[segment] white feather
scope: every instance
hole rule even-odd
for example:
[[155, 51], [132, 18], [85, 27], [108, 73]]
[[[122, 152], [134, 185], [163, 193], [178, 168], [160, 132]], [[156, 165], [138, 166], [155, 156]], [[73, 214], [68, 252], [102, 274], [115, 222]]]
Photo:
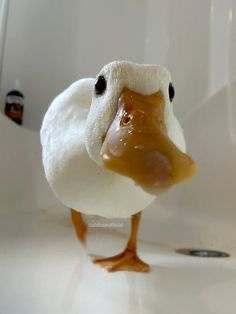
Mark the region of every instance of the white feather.
[[154, 65], [140, 65], [125, 61], [109, 63], [101, 71], [99, 75], [105, 75], [107, 82], [107, 89], [103, 96], [97, 97], [94, 93], [94, 79], [90, 78], [81, 80], [73, 84], [56, 98], [50, 106], [44, 118], [41, 130], [41, 139], [44, 169], [48, 182], [60, 201], [66, 205], [87, 214], [94, 214], [106, 217], [127, 217], [147, 207], [155, 197], [145, 192], [130, 179], [107, 170], [101, 167], [101, 161], [100, 152], [102, 144], [102, 137], [115, 117], [117, 109], [117, 101], [124, 86], [142, 94], [151, 94], [159, 90], [163, 92], [165, 103], [165, 120], [169, 136], [180, 149], [185, 151], [185, 143], [183, 133], [179, 124], [173, 113], [172, 105], [169, 100], [168, 87], [171, 80], [169, 72], [165, 68]]

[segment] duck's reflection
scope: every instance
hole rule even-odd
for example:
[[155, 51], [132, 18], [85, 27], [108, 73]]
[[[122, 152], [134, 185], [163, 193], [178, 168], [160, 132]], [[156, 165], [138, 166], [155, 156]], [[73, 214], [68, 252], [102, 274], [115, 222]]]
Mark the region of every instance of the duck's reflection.
[[85, 265], [87, 261], [87, 256], [85, 252], [83, 252], [79, 261], [72, 273], [68, 281], [65, 292], [64, 297], [62, 301], [62, 312], [66, 314], [70, 314], [72, 312], [73, 304], [75, 303], [75, 299], [79, 285], [80, 284], [85, 273], [84, 271]]
[[140, 294], [138, 293], [137, 280], [137, 276], [136, 274], [127, 272], [126, 275], [127, 282], [128, 286], [128, 301], [127, 314], [141, 314], [142, 298]]
[[[85, 252], [81, 256], [79, 262], [74, 269], [69, 277], [62, 303], [62, 313], [65, 314], [78, 313], [79, 310], [86, 312], [93, 313], [95, 309], [97, 313], [104, 313], [104, 308], [111, 309], [114, 314], [122, 313], [133, 314], [141, 314], [142, 310], [142, 294], [139, 293], [138, 285], [139, 281], [139, 276], [146, 276], [146, 274], [138, 274], [131, 272], [108, 273], [103, 269], [95, 265], [91, 264], [90, 260]], [[84, 297], [86, 294], [90, 294], [91, 303], [85, 300]]]

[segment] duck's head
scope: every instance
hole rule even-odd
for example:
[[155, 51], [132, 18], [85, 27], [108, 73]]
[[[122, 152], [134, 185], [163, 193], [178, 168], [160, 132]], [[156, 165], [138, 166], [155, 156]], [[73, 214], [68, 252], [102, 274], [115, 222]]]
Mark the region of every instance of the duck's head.
[[194, 161], [186, 154], [185, 142], [182, 130], [173, 112], [174, 89], [169, 72], [165, 68], [154, 65], [140, 65], [123, 61], [121, 62], [113, 62], [102, 68], [95, 81], [93, 90], [92, 101], [85, 128], [85, 144], [91, 159], [101, 166], [132, 179], [147, 192], [157, 194], [177, 183], [185, 180], [193, 176], [195, 169]]

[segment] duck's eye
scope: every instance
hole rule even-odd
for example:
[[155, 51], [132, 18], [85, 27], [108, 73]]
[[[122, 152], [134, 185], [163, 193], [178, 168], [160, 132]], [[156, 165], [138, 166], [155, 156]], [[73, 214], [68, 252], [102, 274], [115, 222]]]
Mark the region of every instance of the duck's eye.
[[169, 97], [170, 101], [172, 101], [174, 97], [175, 93], [174, 87], [173, 86], [171, 82], [169, 85], [168, 91], [169, 93]]
[[107, 84], [106, 81], [105, 77], [103, 76], [99, 76], [97, 79], [96, 83], [95, 84], [95, 91], [96, 95], [102, 95], [106, 89]]

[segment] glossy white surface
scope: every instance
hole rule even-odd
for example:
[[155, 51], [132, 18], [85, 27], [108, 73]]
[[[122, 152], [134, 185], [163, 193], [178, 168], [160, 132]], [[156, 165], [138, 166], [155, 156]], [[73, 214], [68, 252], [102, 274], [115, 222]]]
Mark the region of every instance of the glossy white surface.
[[236, 79], [235, 53], [236, 33], [236, 0], [206, 0], [202, 1], [186, 0], [147, 0], [147, 24], [145, 61], [148, 63], [159, 63], [165, 65], [171, 72], [174, 85], [176, 88], [175, 107], [178, 115], [182, 120], [187, 117], [192, 110], [198, 106], [203, 100], [219, 91], [224, 86]]
[[52, 1], [10, 0], [5, 48], [1, 36], [5, 28], [0, 23], [0, 51], [4, 51], [2, 81], [0, 94], [1, 110], [4, 106], [4, 99], [6, 92], [15, 87], [15, 80], [19, 82], [21, 89], [25, 95], [25, 106], [24, 123], [25, 127], [38, 130], [40, 126], [43, 115], [52, 99], [72, 82], [80, 78], [91, 76], [95, 76], [103, 65], [115, 59], [123, 59], [141, 63], [150, 63], [161, 64], [167, 67], [171, 72], [176, 91], [175, 104], [177, 114], [181, 120], [205, 98], [212, 95], [225, 85], [236, 79], [235, 51], [236, 39], [236, 0], [203, 0], [199, 1], [191, 0], [122, 0], [118, 1], [114, 0], [70, 0], [69, 6], [66, 1], [50, 0]]
[[[90, 263], [85, 251], [80, 245], [74, 234], [67, 210], [59, 205], [53, 197], [44, 179], [40, 162], [40, 150], [37, 135], [14, 125], [4, 117], [0, 116], [1, 134], [8, 134], [7, 141], [1, 136], [1, 199], [2, 203], [0, 213], [0, 313], [9, 314], [22, 313], [26, 314], [71, 313], [146, 313], [215, 314], [234, 314], [236, 305], [235, 295], [236, 287], [235, 204], [235, 134], [234, 104], [236, 87], [234, 83], [201, 105], [189, 116], [184, 125], [190, 148], [198, 163], [198, 176], [187, 184], [180, 186], [159, 198], [149, 209], [145, 210], [140, 232], [140, 238], [150, 242], [139, 242], [140, 254], [152, 267], [151, 274], [133, 274], [125, 272], [110, 274]], [[116, 233], [127, 233], [127, 220], [123, 228], [117, 228], [106, 234], [107, 230], [89, 228], [88, 253], [95, 255], [108, 256], [120, 251], [127, 240]], [[203, 259], [183, 256], [175, 253], [175, 249], [187, 247], [224, 250], [232, 255], [229, 259]], [[87, 220], [96, 224], [97, 218], [91, 217]]]
[[56, 95], [66, 88], [73, 82], [81, 78], [93, 76], [101, 69], [103, 65], [117, 59], [125, 59], [143, 63], [144, 57], [146, 19], [145, 1], [127, 0], [102, 0], [98, 1], [90, 0], [72, 0], [68, 1], [48, 0], [33, 1], [29, 0], [10, 0], [5, 49], [3, 64], [2, 82], [0, 94], [1, 110], [3, 109], [4, 99], [7, 92], [16, 87], [14, 82], [18, 81], [19, 87], [25, 96], [24, 126], [31, 129], [39, 130], [43, 116], [49, 105]]
[[[127, 233], [128, 221], [120, 221], [101, 220], [95, 217], [87, 217], [89, 224], [116, 223], [121, 228], [89, 228], [87, 252], [79, 243], [74, 233], [70, 220], [68, 211], [57, 204], [47, 207], [45, 202], [43, 209], [30, 208], [22, 209], [24, 204], [17, 200], [17, 183], [10, 181], [8, 197], [15, 200], [15, 206], [6, 209], [2, 206], [0, 212], [0, 313], [9, 314], [29, 314], [66, 313], [70, 314], [81, 313], [121, 313], [134, 314], [138, 313], [193, 314], [234, 314], [236, 305], [235, 293], [236, 289], [235, 201], [235, 121], [231, 115], [235, 97], [235, 83], [199, 106], [186, 121], [185, 125], [190, 143], [190, 148], [198, 162], [199, 174], [191, 183], [180, 186], [159, 198], [151, 207], [144, 212], [140, 233], [139, 248], [140, 256], [151, 264], [152, 270], [149, 274], [138, 274], [123, 272], [110, 274], [91, 263], [89, 255], [109, 256], [120, 251], [125, 245], [126, 237], [117, 233]], [[230, 258], [205, 259], [185, 256], [175, 253], [175, 249], [186, 247], [216, 249], [230, 253]], [[8, 129], [7, 125], [13, 127], [3, 116], [1, 126], [6, 122], [5, 129], [13, 131], [12, 144], [14, 139], [19, 139], [20, 134], [28, 141], [29, 147], [35, 150], [38, 144], [28, 131], [15, 128], [24, 132], [14, 133], [14, 128]], [[2, 171], [2, 180], [10, 177], [10, 173]], [[40, 200], [53, 205], [53, 200], [46, 197]], [[30, 172], [26, 171], [24, 175], [26, 180]], [[23, 159], [18, 159], [24, 168]]]
[[5, 208], [6, 210], [21, 209], [30, 209], [44, 208], [56, 203], [58, 203], [48, 185], [43, 172], [41, 153], [41, 149], [39, 139], [39, 134], [20, 127], [4, 116], [0, 112], [0, 174], [0, 196], [1, 208]]
[[[149, 314], [160, 313], [171, 314], [175, 313], [184, 314], [235, 314], [236, 301], [235, 297], [236, 285], [236, 267], [235, 252], [230, 259], [203, 259], [179, 255], [175, 253], [173, 247], [141, 242], [139, 243], [140, 255], [152, 265], [152, 271], [148, 274], [138, 274], [126, 272], [114, 273], [108, 273], [97, 266], [91, 264], [90, 259], [74, 234], [68, 215], [56, 209], [36, 212], [28, 211], [8, 212], [0, 211], [0, 276], [1, 280], [0, 291], [0, 312], [6, 314], [33, 314], [66, 313], [70, 314], [81, 313], [87, 314], [94, 313], [134, 314], [141, 313]], [[88, 240], [88, 252], [93, 255], [107, 256], [119, 252], [124, 245], [125, 239], [114, 234], [90, 228]]]
[[[152, 267], [152, 272], [148, 275], [124, 273], [109, 274], [90, 263], [85, 251], [74, 235], [67, 210], [57, 202], [46, 183], [42, 169], [38, 134], [18, 127], [0, 115], [0, 270], [0, 313], [5, 314], [98, 313], [206, 314], [235, 314], [236, 302], [235, 296], [236, 286], [236, 233], [235, 229], [236, 213], [235, 209], [236, 199], [236, 93], [236, 68], [235, 64], [236, 40], [236, 19], [235, 0], [190, 1], [186, 0], [174, 1], [148, 0], [146, 10], [143, 1], [139, 1], [139, 12], [125, 39], [125, 43], [135, 34], [135, 45], [122, 47], [121, 55], [117, 53], [119, 45], [118, 41], [102, 56], [103, 46], [98, 49], [101, 59], [94, 59], [88, 71], [90, 60], [98, 50], [93, 49], [94, 42], [90, 40], [88, 44], [90, 50], [86, 51], [87, 39], [83, 38], [83, 48], [80, 52], [84, 68], [73, 68], [73, 62], [61, 65], [62, 77], [57, 77], [55, 82], [46, 81], [36, 85], [20, 61], [18, 67], [33, 86], [32, 99], [40, 98], [45, 87], [47, 98], [54, 97], [59, 88], [72, 77], [77, 78], [77, 71], [87, 71], [91, 74], [110, 57], [125, 57], [142, 62], [143, 57], [148, 62], [162, 63], [169, 67], [176, 82], [176, 93], [175, 110], [183, 121], [189, 150], [198, 163], [198, 175], [191, 181], [175, 188], [155, 201], [144, 213], [140, 233], [140, 254]], [[125, 243], [128, 226], [127, 220], [122, 228], [116, 228], [106, 234], [107, 230], [89, 228], [88, 253], [107, 256], [119, 252]], [[70, 25], [65, 24], [72, 8], [75, 17], [79, 14], [83, 18], [83, 11], [90, 15], [90, 20], [80, 20], [81, 32], [84, 25], [92, 25], [88, 32], [92, 37], [97, 30], [89, 21], [94, 17], [100, 22], [100, 15], [92, 10], [92, 1], [84, 1], [80, 12], [76, 12], [77, 0], [70, 8], [61, 2], [60, 8], [54, 1], [59, 13], [54, 18], [68, 35], [78, 21], [72, 20]], [[232, 256], [227, 259], [203, 259], [183, 256], [175, 253], [175, 249], [188, 247], [214, 249], [228, 252]], [[49, 17], [45, 20], [42, 13], [33, 23], [38, 32], [37, 43], [41, 29], [46, 36], [45, 40], [51, 43], [50, 32], [39, 26], [55, 25]], [[41, 75], [45, 74], [45, 67], [50, 64], [56, 73], [62, 57], [76, 57], [77, 51], [65, 50], [51, 64], [49, 59], [43, 64]], [[143, 13], [147, 13], [147, 37], [143, 32], [142, 25], [136, 34], [134, 25], [139, 24]], [[27, 10], [15, 11], [11, 14], [21, 17], [21, 22], [28, 28]], [[18, 42], [22, 55], [27, 49], [18, 38], [11, 37], [10, 47]], [[104, 23], [102, 28], [111, 41], [116, 27], [108, 29]], [[43, 60], [48, 47], [37, 45], [31, 51], [39, 49]], [[132, 0], [124, 18], [126, 25], [130, 23]], [[226, 83], [227, 87], [202, 102], [210, 93], [214, 93]], [[12, 71], [5, 67], [5, 73], [13, 76], [14, 68], [12, 63]], [[65, 36], [65, 41], [70, 45], [75, 39]], [[24, 5], [11, 1], [22, 8], [27, 6], [28, 0], [24, 0]], [[25, 62], [34, 65], [34, 58], [29, 60], [27, 53]], [[45, 3], [34, 2], [35, 8], [42, 7]], [[62, 44], [60, 35], [52, 44]], [[86, 217], [90, 223], [98, 221], [93, 217]], [[117, 15], [115, 20], [117, 25], [121, 18]], [[53, 48], [49, 57], [55, 57]], [[26, 84], [31, 94], [31, 85]], [[10, 56], [6, 64], [11, 64]], [[37, 102], [32, 101], [37, 108]]]

